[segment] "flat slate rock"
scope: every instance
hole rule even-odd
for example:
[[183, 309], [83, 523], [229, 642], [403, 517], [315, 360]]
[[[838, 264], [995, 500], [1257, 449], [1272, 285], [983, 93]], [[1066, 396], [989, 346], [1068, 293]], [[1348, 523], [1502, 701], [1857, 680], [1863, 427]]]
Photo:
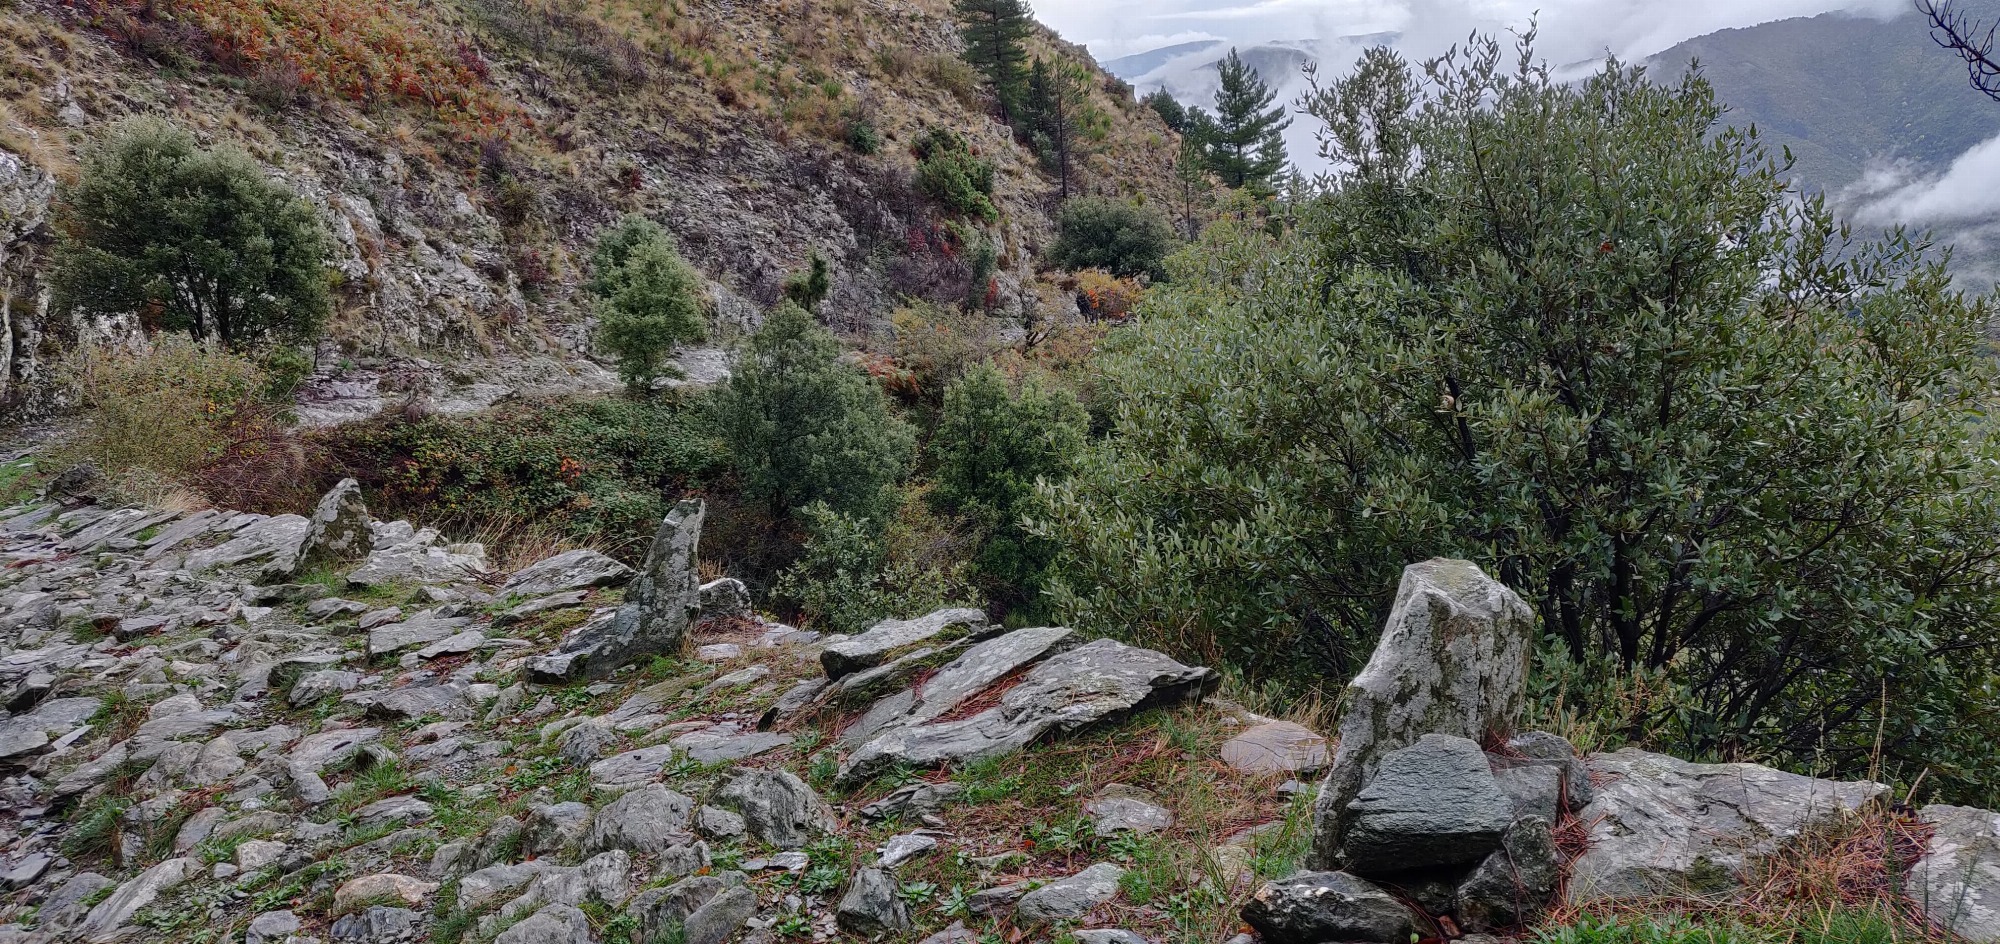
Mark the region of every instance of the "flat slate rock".
[[670, 745], [656, 745], [619, 754], [591, 764], [588, 769], [592, 783], [615, 788], [642, 785], [653, 781], [673, 758], [677, 749]]
[[512, 575], [500, 588], [500, 596], [541, 596], [596, 587], [618, 585], [630, 580], [634, 573], [631, 568], [597, 551], [583, 549], [560, 553], [531, 565]]
[[838, 776], [843, 784], [858, 784], [898, 765], [927, 768], [1011, 754], [1052, 733], [1070, 731], [1150, 707], [1173, 704], [1207, 693], [1219, 680], [1213, 669], [1186, 666], [1160, 653], [1101, 638], [1036, 664], [995, 705], [968, 718], [889, 729], [851, 753]]
[[368, 650], [370, 657], [379, 657], [411, 648], [430, 645], [454, 637], [463, 631], [471, 620], [461, 617], [443, 617], [432, 611], [424, 611], [404, 621], [382, 625], [369, 630]]
[[1328, 758], [1328, 742], [1326, 738], [1298, 724], [1281, 721], [1271, 721], [1246, 729], [1222, 745], [1220, 755], [1223, 761], [1238, 770], [1254, 774], [1287, 774], [1310, 775], [1324, 769]]
[[837, 679], [854, 672], [881, 665], [903, 651], [932, 640], [944, 641], [965, 636], [977, 636], [990, 631], [985, 611], [973, 608], [943, 609], [913, 620], [883, 620], [859, 635], [829, 643], [821, 653], [821, 663], [829, 678]]
[[1590, 757], [1590, 768], [1601, 776], [1594, 801], [1578, 815], [1590, 828], [1590, 848], [1574, 861], [1566, 892], [1571, 903], [1652, 897], [1686, 891], [1715, 892], [1734, 888], [1747, 861], [1772, 852], [1808, 828], [1889, 798], [1892, 789], [1880, 783], [1829, 781], [1792, 774], [1753, 764], [1698, 764], [1663, 755], [1630, 749]]

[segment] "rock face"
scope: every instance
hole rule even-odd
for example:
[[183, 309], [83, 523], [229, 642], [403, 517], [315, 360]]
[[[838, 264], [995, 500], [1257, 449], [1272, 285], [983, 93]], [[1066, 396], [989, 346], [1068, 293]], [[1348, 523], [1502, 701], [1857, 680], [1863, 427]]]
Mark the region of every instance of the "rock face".
[[1561, 876], [1562, 861], [1548, 819], [1530, 814], [1511, 823], [1503, 839], [1503, 847], [1488, 856], [1458, 888], [1456, 904], [1461, 927], [1471, 931], [1488, 931], [1529, 924], [1537, 919], [1556, 888]]
[[373, 549], [372, 521], [356, 480], [349, 478], [342, 480], [320, 499], [308, 525], [299, 553], [299, 569], [306, 570], [318, 565], [356, 560], [366, 557]]
[[700, 605], [697, 569], [698, 544], [706, 507], [699, 500], [683, 500], [670, 511], [658, 529], [640, 573], [627, 586], [625, 601], [611, 618], [587, 624], [565, 640], [555, 652], [530, 661], [530, 675], [543, 681], [560, 681], [578, 677], [601, 678], [634, 661], [677, 651]]
[[1513, 592], [1466, 561], [1436, 559], [1406, 567], [1390, 617], [1370, 661], [1341, 696], [1342, 717], [1336, 754], [1315, 806], [1314, 863], [1323, 868], [1340, 864], [1340, 844], [1349, 824], [1350, 806], [1384, 756], [1434, 732], [1479, 741], [1489, 733], [1510, 734], [1525, 706], [1527, 677], [1535, 632], [1533, 613]]
[[[1001, 695], [998, 705], [959, 720], [941, 720], [888, 730], [859, 747], [842, 766], [838, 778], [845, 783], [862, 783], [895, 766], [932, 767], [1000, 756], [1021, 750], [1051, 732], [1069, 731], [1149, 707], [1172, 704], [1208, 693], [1220, 679], [1212, 669], [1186, 666], [1158, 652], [1131, 647], [1112, 640], [1100, 639], [1048, 658], [1027, 671], [1019, 683]], [[938, 673], [939, 677], [953, 671], [950, 665]]]
[[1257, 930], [1267, 944], [1322, 944], [1326, 942], [1370, 942], [1374, 944], [1408, 944], [1415, 926], [1412, 914], [1401, 902], [1378, 887], [1362, 879], [1342, 872], [1306, 872], [1261, 886], [1243, 910], [1244, 920]]
[[1606, 898], [1640, 898], [1683, 891], [1714, 891], [1732, 887], [1744, 865], [1754, 857], [1767, 854], [1808, 828], [1889, 798], [1890, 788], [1878, 783], [1819, 780], [1751, 764], [1697, 764], [1635, 749], [1591, 757], [1591, 768], [1601, 775], [1594, 800], [1578, 817], [1590, 825], [1590, 848], [1572, 863], [1567, 897], [1577, 903]]
[[2000, 813], [1958, 806], [1932, 805], [1921, 810], [1923, 819], [1935, 827], [1924, 856], [1909, 871], [1909, 894], [1933, 922], [1966, 941], [1985, 942], [2000, 940]]

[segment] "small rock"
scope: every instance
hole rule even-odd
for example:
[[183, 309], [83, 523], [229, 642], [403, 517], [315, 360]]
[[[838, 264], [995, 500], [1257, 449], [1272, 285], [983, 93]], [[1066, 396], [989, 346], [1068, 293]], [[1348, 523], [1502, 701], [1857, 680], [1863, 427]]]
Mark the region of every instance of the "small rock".
[[262, 913], [253, 918], [247, 927], [244, 944], [282, 944], [293, 934], [301, 929], [302, 924], [295, 914], [287, 910], [281, 910]]
[[695, 910], [684, 923], [684, 944], [723, 944], [732, 937], [759, 911], [758, 896], [748, 888], [737, 886], [724, 891]]
[[880, 848], [875, 868], [892, 870], [904, 863], [934, 850], [940, 843], [934, 835], [922, 832], [899, 835], [892, 837]]
[[1219, 756], [1237, 770], [1255, 774], [1312, 775], [1324, 768], [1327, 761], [1327, 740], [1311, 730], [1290, 722], [1272, 721], [1246, 729], [1222, 745]]
[[354, 912], [366, 905], [389, 899], [398, 899], [410, 905], [419, 905], [438, 888], [438, 884], [395, 873], [378, 873], [349, 880], [338, 887], [334, 893], [333, 912], [339, 914]]
[[1015, 907], [1015, 920], [1030, 925], [1078, 919], [1116, 897], [1124, 870], [1114, 864], [1098, 863], [1076, 874], [1028, 892], [1021, 896]]
[[1157, 804], [1157, 798], [1149, 792], [1123, 784], [1110, 784], [1100, 790], [1084, 803], [1083, 812], [1094, 820], [1096, 836], [1109, 837], [1123, 831], [1144, 834], [1158, 832], [1170, 828], [1175, 823], [1172, 813]]
[[577, 908], [566, 904], [549, 904], [497, 936], [494, 944], [593, 944], [588, 917]]
[[1380, 874], [1478, 861], [1500, 846], [1500, 839], [1514, 817], [1512, 800], [1498, 787], [1484, 752], [1472, 740], [1448, 735], [1428, 733], [1411, 746], [1388, 753], [1348, 810], [1348, 828], [1339, 848], [1340, 857], [1358, 874]]
[[836, 914], [836, 921], [840, 928], [853, 933], [872, 936], [878, 934], [900, 932], [910, 929], [910, 918], [907, 908], [897, 894], [898, 885], [887, 873], [879, 869], [863, 869], [856, 873], [839, 903]]

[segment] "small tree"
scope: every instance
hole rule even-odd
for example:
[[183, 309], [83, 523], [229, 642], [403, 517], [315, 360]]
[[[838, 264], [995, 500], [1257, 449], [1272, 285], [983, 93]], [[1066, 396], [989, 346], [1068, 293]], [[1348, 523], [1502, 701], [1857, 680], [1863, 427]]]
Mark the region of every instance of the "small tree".
[[1049, 251], [1049, 263], [1073, 271], [1098, 267], [1122, 277], [1148, 276], [1158, 280], [1165, 277], [1164, 260], [1174, 244], [1173, 226], [1158, 210], [1111, 198], [1082, 198], [1064, 205], [1058, 217], [1058, 239]]
[[230, 148], [203, 150], [189, 133], [159, 119], [141, 118], [122, 123], [106, 139], [86, 152], [78, 182], [63, 189], [56, 209], [53, 285], [55, 306], [61, 311], [113, 315], [137, 313], [145, 324], [235, 346], [264, 339], [301, 340], [315, 336], [330, 309], [330, 239], [314, 207], [271, 178], [246, 153]]
[[1060, 59], [1036, 59], [1032, 67], [1023, 104], [1019, 111], [1023, 130], [1045, 166], [1057, 176], [1061, 200], [1069, 200], [1078, 165], [1083, 161], [1092, 126], [1102, 120], [1090, 103], [1091, 76], [1080, 66]]
[[917, 179], [919, 188], [952, 212], [991, 222], [998, 219], [999, 213], [991, 198], [994, 186], [996, 170], [993, 162], [973, 155], [963, 138], [947, 129], [933, 127], [917, 144], [919, 160]]
[[588, 287], [597, 298], [598, 341], [617, 357], [619, 374], [631, 392], [648, 393], [657, 379], [679, 373], [667, 361], [676, 346], [703, 338], [705, 331], [701, 276], [676, 253], [670, 234], [657, 224], [638, 215], [628, 215], [601, 235], [593, 257], [594, 276]]
[[955, 11], [961, 24], [961, 35], [965, 44], [964, 57], [984, 78], [995, 99], [1003, 122], [1012, 124], [1015, 108], [1025, 88], [1029, 68], [1026, 41], [1034, 26], [1032, 14], [1024, 0], [956, 0]]
[[807, 269], [788, 276], [783, 288], [785, 299], [809, 312], [815, 312], [831, 291], [831, 279], [829, 261], [816, 249], [811, 252]]
[[1141, 99], [1141, 103], [1154, 111], [1170, 129], [1176, 132], [1183, 132], [1187, 131], [1189, 118], [1187, 109], [1162, 87], [1149, 93]]
[[861, 371], [841, 361], [838, 341], [801, 309], [787, 302], [776, 309], [750, 341], [729, 382], [718, 394], [718, 415], [748, 498], [765, 502], [775, 517], [819, 501], [848, 516], [878, 518], [895, 505], [895, 485], [906, 471], [915, 444], [911, 428], [890, 414], [886, 397]]
[[1292, 124], [1285, 116], [1283, 107], [1274, 105], [1276, 94], [1233, 48], [1219, 66], [1220, 79], [1211, 126], [1204, 129], [1203, 137], [1208, 149], [1210, 167], [1226, 186], [1264, 190], [1286, 164], [1282, 131]]
[[975, 561], [986, 590], [997, 599], [1018, 598], [1035, 589], [1053, 553], [1053, 546], [1029, 535], [1024, 521], [1034, 507], [1037, 482], [1061, 480], [1084, 444], [1089, 419], [1074, 395], [1063, 389], [1046, 387], [1032, 377], [1023, 383], [1019, 394], [1010, 394], [1006, 378], [991, 364], [980, 364], [947, 388], [932, 446], [938, 464], [931, 503], [941, 511], [966, 517], [986, 531], [986, 540]]
[[1205, 209], [1211, 201], [1214, 193], [1214, 183], [1209, 171], [1202, 139], [1191, 130], [1185, 135], [1175, 156], [1172, 171], [1175, 198], [1179, 205], [1181, 237], [1188, 240], [1196, 239], [1201, 233], [1198, 210]]

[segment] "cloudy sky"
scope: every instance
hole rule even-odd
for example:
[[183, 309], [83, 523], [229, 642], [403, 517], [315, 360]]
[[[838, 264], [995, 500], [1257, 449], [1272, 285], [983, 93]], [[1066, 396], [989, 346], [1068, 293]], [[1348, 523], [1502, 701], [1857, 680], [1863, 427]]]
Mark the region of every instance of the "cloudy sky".
[[1684, 39], [1725, 28], [1749, 26], [1775, 19], [1845, 10], [1886, 17], [1907, 13], [1909, 0], [1030, 0], [1039, 18], [1070, 40], [1086, 44], [1100, 60], [1197, 39], [1220, 39], [1247, 44], [1273, 40], [1323, 38], [1388, 30], [1402, 31], [1410, 37], [1409, 53], [1437, 52], [1475, 28], [1490, 30], [1521, 26], [1539, 11], [1543, 40], [1539, 47], [1555, 63], [1600, 57], [1607, 51], [1629, 59], [1650, 55]]

